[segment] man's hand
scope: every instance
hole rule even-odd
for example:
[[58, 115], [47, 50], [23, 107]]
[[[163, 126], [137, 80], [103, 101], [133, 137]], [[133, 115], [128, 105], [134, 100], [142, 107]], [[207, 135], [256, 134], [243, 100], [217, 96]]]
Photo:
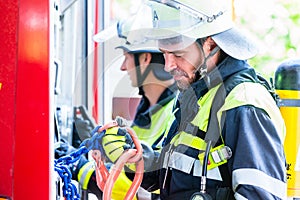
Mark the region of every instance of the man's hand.
[[85, 120], [80, 118], [76, 118], [74, 122], [75, 123], [75, 127], [77, 131], [79, 137], [82, 142], [84, 140], [91, 137], [91, 135], [90, 134], [94, 127], [91, 126], [88, 120]]
[[75, 148], [68, 143], [65, 139], [61, 139], [60, 142], [58, 142], [55, 146], [57, 147], [53, 150], [55, 150], [55, 159], [57, 159], [64, 156], [69, 155], [76, 150]]
[[112, 162], [115, 163], [125, 150], [132, 148], [134, 148], [134, 144], [132, 139], [130, 135], [125, 128], [116, 127], [112, 127], [105, 130], [101, 131], [101, 126], [97, 126], [91, 133], [92, 137], [83, 141], [81, 145], [85, 145], [88, 149], [93, 150], [100, 150], [102, 154], [104, 154], [107, 159]]
[[90, 116], [88, 114], [87, 109], [83, 106], [78, 106], [80, 107], [76, 108], [74, 112], [77, 112], [82, 116], [78, 117], [77, 113], [75, 113], [74, 121], [75, 125], [76, 130], [77, 128], [78, 135], [81, 141], [82, 141], [93, 136], [90, 134], [91, 132], [96, 126], [94, 122]]
[[112, 127], [114, 128], [107, 129], [105, 134], [103, 137], [102, 142], [102, 146], [104, 150], [104, 152], [107, 158], [112, 162], [116, 162], [117, 160], [122, 154], [125, 150], [132, 148], [134, 148], [134, 144], [132, 139], [130, 135], [125, 128], [116, 127]]

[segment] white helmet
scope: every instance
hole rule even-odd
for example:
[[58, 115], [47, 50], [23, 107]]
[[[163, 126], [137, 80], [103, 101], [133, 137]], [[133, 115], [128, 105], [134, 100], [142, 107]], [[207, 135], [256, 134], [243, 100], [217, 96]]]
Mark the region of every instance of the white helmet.
[[104, 42], [111, 39], [122, 38], [122, 44], [115, 47], [117, 49], [121, 49], [128, 53], [132, 54], [147, 53], [151, 53], [152, 55], [151, 62], [148, 68], [142, 73], [139, 67], [138, 59], [135, 58], [135, 64], [137, 68], [137, 73], [136, 73], [139, 86], [142, 86], [143, 82], [151, 70], [156, 78], [163, 81], [169, 80], [173, 77], [169, 73], [164, 70], [164, 58], [162, 52], [159, 50], [155, 40], [146, 40], [141, 37], [139, 30], [134, 28], [136, 24], [136, 18], [132, 17], [125, 20], [118, 22], [112, 26], [103, 30], [95, 35], [93, 39], [97, 42]]
[[247, 36], [236, 28], [235, 29], [232, 17], [231, 0], [152, 0], [148, 0], [142, 7], [136, 17], [135, 21], [141, 21], [141, 23], [137, 23], [129, 29], [139, 32], [140, 37], [143, 37], [149, 40], [150, 39], [163, 40], [180, 36], [183, 38], [190, 38], [184, 40], [188, 42], [194, 41], [199, 38], [203, 38], [211, 36], [222, 50], [234, 58], [243, 60], [248, 59], [254, 56], [258, 53], [258, 49], [254, 42]]
[[222, 32], [229, 29], [233, 27], [232, 17], [232, 13], [227, 0], [177, 0], [151, 0], [147, 3], [152, 9], [152, 17], [153, 27], [157, 29], [161, 33], [170, 31], [171, 32], [180, 34], [190, 38], [201, 38]]
[[154, 53], [160, 53], [162, 52], [158, 49], [157, 42], [153, 40], [146, 40], [145, 38], [141, 38], [141, 36], [138, 30], [134, 29], [134, 17], [132, 17], [125, 20], [121, 20], [119, 21], [115, 24], [103, 30], [96, 34], [93, 38], [95, 42], [104, 42], [110, 39], [121, 38], [121, 44], [115, 47], [116, 49], [119, 48], [129, 53], [141, 53], [145, 52]]

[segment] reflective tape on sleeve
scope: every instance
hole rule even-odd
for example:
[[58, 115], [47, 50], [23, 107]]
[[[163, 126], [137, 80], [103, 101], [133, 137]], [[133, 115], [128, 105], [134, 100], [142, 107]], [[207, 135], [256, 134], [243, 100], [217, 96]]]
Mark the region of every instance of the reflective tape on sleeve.
[[234, 192], [235, 192], [239, 185], [252, 185], [252, 186], [261, 188], [278, 197], [285, 200], [287, 192], [287, 188], [286, 183], [282, 181], [268, 175], [261, 171], [256, 169], [247, 168], [245, 169], [237, 169], [233, 171], [232, 178], [233, 188]]
[[88, 162], [79, 170], [78, 177], [78, 181], [82, 187], [82, 189], [86, 190], [91, 176], [95, 170], [94, 167], [94, 162]]

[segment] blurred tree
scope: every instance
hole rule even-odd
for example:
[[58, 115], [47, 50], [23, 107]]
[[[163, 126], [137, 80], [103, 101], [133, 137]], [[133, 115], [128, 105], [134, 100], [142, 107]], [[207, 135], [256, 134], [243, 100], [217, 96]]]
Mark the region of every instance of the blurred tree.
[[262, 52], [256, 57], [248, 61], [266, 78], [273, 77], [278, 65], [285, 60], [293, 58], [300, 57], [300, 46], [300, 39], [299, 35], [300, 31], [300, 0], [265, 0], [261, 1], [239, 0], [234, 1], [236, 21], [240, 27], [250, 30], [253, 35], [255, 36], [262, 47]]

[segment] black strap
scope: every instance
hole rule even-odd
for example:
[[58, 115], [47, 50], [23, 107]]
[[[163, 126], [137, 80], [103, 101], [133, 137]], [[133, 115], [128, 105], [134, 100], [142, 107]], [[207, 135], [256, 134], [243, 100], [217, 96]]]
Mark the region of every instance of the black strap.
[[[218, 121], [217, 117], [217, 113], [221, 107], [224, 103], [227, 95], [227, 91], [223, 83], [218, 90], [212, 103], [212, 107], [211, 109], [209, 123], [207, 132], [205, 137], [205, 141], [211, 140], [212, 142], [212, 146], [214, 146], [219, 140], [223, 126], [225, 121], [225, 117], [226, 113], [224, 112], [221, 117], [220, 122]], [[223, 182], [226, 187], [231, 186], [231, 176], [230, 176], [227, 163], [220, 166], [219, 167], [220, 173], [222, 177]], [[220, 123], [221, 129], [221, 131], [219, 127], [219, 123]]]
[[[217, 113], [223, 104], [224, 104], [226, 96], [226, 90], [224, 84], [222, 83], [219, 88], [213, 100], [211, 109], [210, 114], [208, 127], [205, 139], [206, 142], [211, 141], [212, 143], [212, 147], [218, 142], [221, 132], [220, 133], [219, 122], [217, 117]], [[224, 120], [221, 120], [221, 131], [224, 123]]]
[[151, 70], [151, 67], [147, 67], [144, 72], [143, 74], [141, 71], [141, 67], [139, 61], [139, 55], [140, 57], [141, 53], [135, 53], [134, 56], [134, 60], [136, 68], [136, 72], [137, 80], [138, 87], [142, 87], [144, 82], [144, 81], [148, 75]]

